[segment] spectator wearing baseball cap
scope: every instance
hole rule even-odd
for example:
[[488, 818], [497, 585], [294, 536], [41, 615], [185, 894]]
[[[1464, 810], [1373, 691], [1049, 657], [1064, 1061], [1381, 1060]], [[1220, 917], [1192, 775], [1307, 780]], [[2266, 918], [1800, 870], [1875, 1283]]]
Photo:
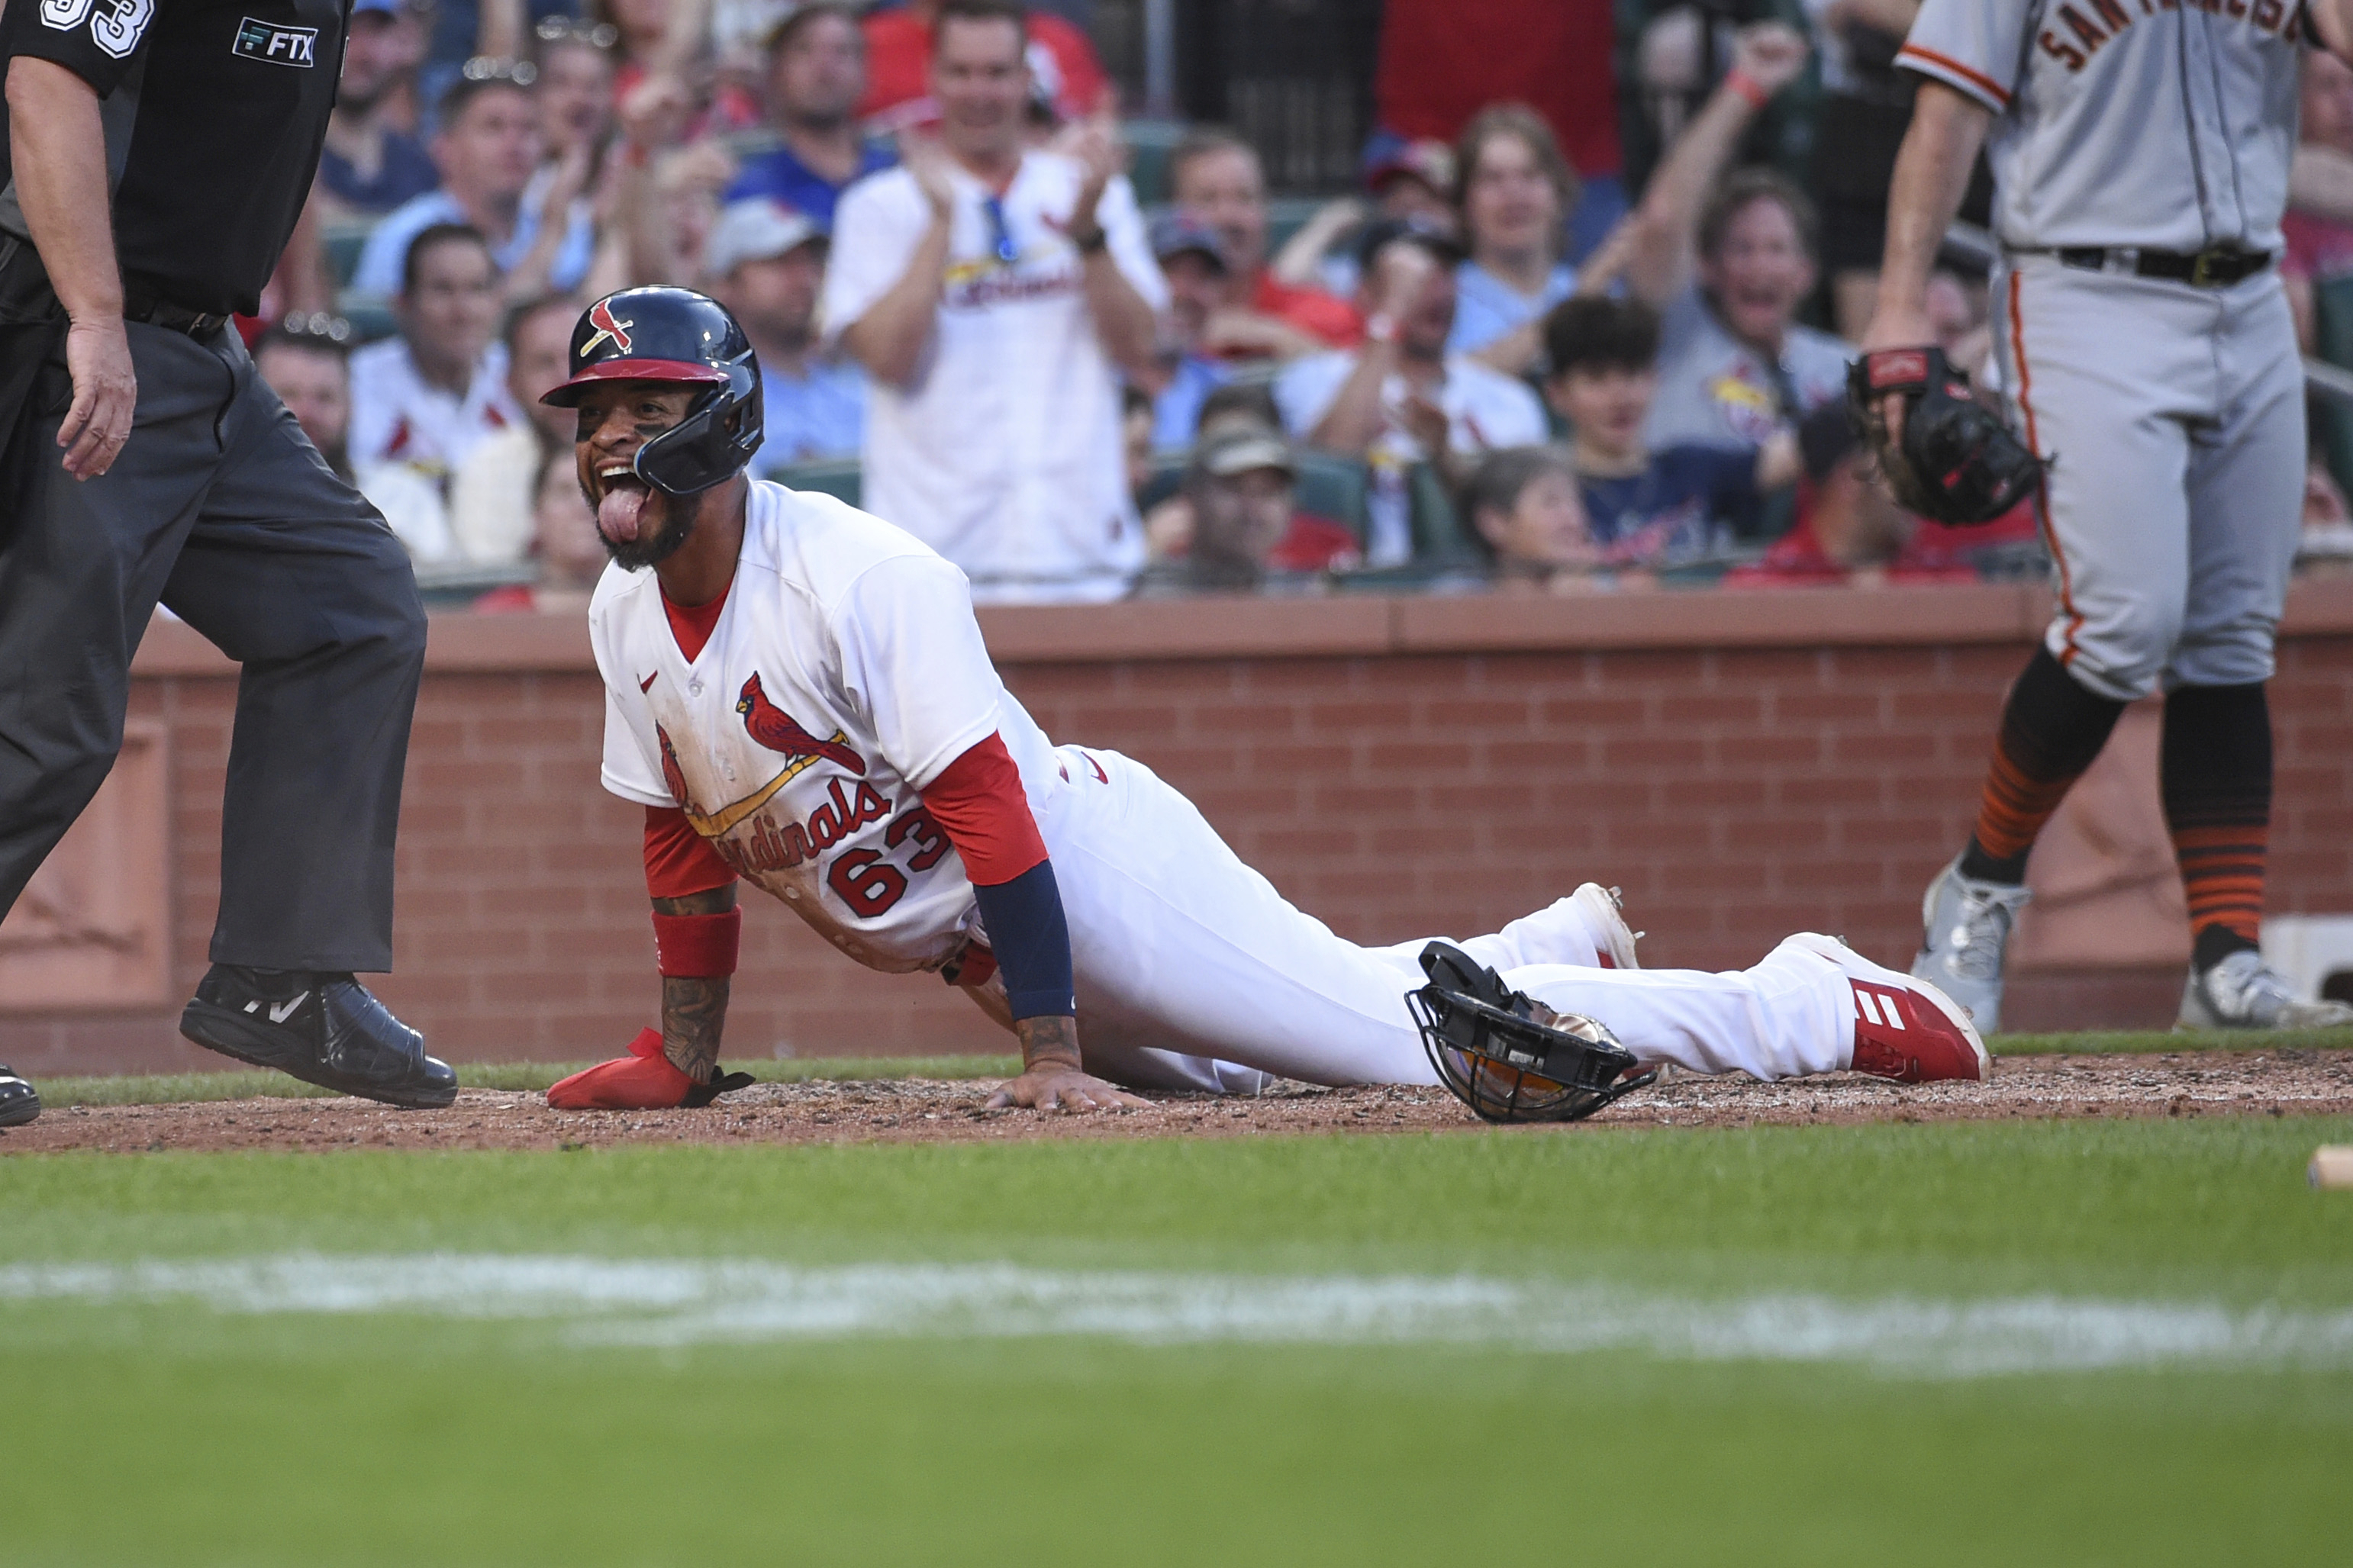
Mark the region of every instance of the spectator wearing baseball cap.
[[1435, 229], [1454, 233], [1460, 222], [1452, 196], [1455, 183], [1453, 150], [1445, 142], [1430, 138], [1409, 140], [1388, 132], [1377, 132], [1367, 142], [1361, 159], [1364, 196], [1344, 195], [1324, 204], [1285, 244], [1270, 266], [1270, 273], [1283, 285], [1319, 288], [1338, 300], [1353, 299], [1360, 280], [1356, 250], [1366, 225], [1384, 219], [1408, 219]]
[[1161, 214], [1149, 226], [1152, 247], [1168, 288], [1170, 304], [1164, 319], [1166, 339], [1163, 353], [1171, 364], [1166, 380], [1153, 395], [1153, 447], [1163, 451], [1192, 446], [1205, 399], [1235, 374], [1232, 366], [1205, 352], [1209, 324], [1222, 309], [1229, 271], [1218, 233], [1179, 210]]
[[1276, 428], [1252, 420], [1240, 419], [1222, 423], [1205, 436], [1183, 479], [1181, 526], [1155, 518], [1168, 543], [1161, 558], [1136, 580], [1134, 596], [1157, 597], [1197, 593], [1296, 593], [1314, 590], [1316, 573], [1356, 563], [1355, 537], [1339, 524], [1295, 510], [1297, 466], [1288, 442]]
[[815, 318], [828, 248], [828, 237], [811, 217], [765, 197], [733, 202], [724, 209], [707, 243], [703, 268], [712, 294], [733, 312], [751, 341], [761, 370], [766, 436], [754, 462], [764, 474], [793, 463], [857, 455], [862, 444], [866, 399], [864, 375], [854, 363], [820, 349]]
[[380, 216], [437, 187], [441, 177], [425, 146], [409, 130], [416, 117], [415, 91], [425, 43], [424, 30], [415, 13], [396, 0], [353, 0], [336, 97], [324, 135], [316, 181], [322, 211]]
[[1279, 374], [1273, 389], [1287, 428], [1314, 446], [1367, 461], [1371, 469], [1366, 558], [1375, 567], [1401, 563], [1413, 550], [1408, 480], [1412, 465], [1429, 460], [1457, 485], [1478, 457], [1490, 449], [1542, 443], [1548, 433], [1542, 407], [1525, 384], [1447, 348], [1456, 309], [1455, 268], [1463, 257], [1451, 236], [1411, 222], [1391, 221], [1373, 226], [1359, 250], [1364, 279], [1356, 301], [1366, 321], [1364, 346], [1300, 359]]
[[1362, 325], [1353, 306], [1315, 288], [1282, 282], [1265, 263], [1269, 223], [1263, 170], [1255, 148], [1233, 132], [1219, 127], [1200, 127], [1187, 132], [1170, 153], [1169, 178], [1176, 205], [1219, 234], [1230, 273], [1224, 310], [1212, 321], [1208, 352], [1224, 358], [1283, 360], [1356, 342]]
[[867, 88], [865, 37], [859, 25], [858, 7], [841, 0], [808, 0], [788, 12], [771, 34], [765, 57], [769, 121], [781, 144], [745, 157], [727, 196], [730, 202], [762, 196], [807, 214], [829, 233], [840, 193], [855, 180], [891, 166], [897, 159], [886, 144], [864, 137], [853, 114]]

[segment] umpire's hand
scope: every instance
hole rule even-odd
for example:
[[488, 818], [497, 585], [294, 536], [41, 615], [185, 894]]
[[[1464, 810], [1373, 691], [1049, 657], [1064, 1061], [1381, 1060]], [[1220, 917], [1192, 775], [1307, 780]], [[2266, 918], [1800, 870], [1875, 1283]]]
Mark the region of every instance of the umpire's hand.
[[68, 473], [85, 480], [106, 473], [126, 441], [132, 426], [136, 397], [136, 382], [123, 321], [119, 314], [72, 320], [67, 334], [67, 358], [75, 396], [58, 435], [58, 444], [66, 449], [63, 464]]

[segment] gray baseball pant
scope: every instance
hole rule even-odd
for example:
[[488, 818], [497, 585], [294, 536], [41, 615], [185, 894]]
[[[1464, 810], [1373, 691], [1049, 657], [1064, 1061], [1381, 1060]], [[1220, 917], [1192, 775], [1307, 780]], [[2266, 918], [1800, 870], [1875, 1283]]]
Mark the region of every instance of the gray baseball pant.
[[379, 972], [391, 968], [395, 841], [405, 759], [425, 646], [425, 618], [406, 554], [374, 507], [332, 471], [256, 371], [237, 333], [224, 328], [206, 341], [135, 322], [127, 327], [139, 390], [132, 432], [109, 473], [83, 482], [66, 474], [56, 438], [72, 395], [58, 332], [0, 446], [0, 912], [5, 912], [107, 775], [121, 747], [132, 657], [159, 600], [243, 666], [224, 804], [221, 892], [210, 957], [216, 962], [282, 969]]

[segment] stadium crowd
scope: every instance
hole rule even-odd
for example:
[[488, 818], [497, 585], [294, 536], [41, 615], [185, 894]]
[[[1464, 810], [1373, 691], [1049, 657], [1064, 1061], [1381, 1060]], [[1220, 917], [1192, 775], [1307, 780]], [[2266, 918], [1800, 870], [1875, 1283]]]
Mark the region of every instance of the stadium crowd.
[[[563, 378], [571, 328], [588, 300], [632, 284], [682, 283], [725, 301], [756, 348], [767, 415], [761, 474], [851, 499], [941, 549], [987, 598], [1095, 599], [1207, 592], [1633, 592], [1658, 586], [1971, 581], [2045, 571], [2030, 505], [1982, 530], [1945, 529], [1903, 513], [1859, 462], [1842, 405], [1848, 341], [1870, 311], [1890, 163], [1910, 106], [1892, 58], [1917, 0], [1788, 0], [1763, 21], [1665, 0], [1529, 0], [1518, 49], [1463, 37], [1434, 0], [1391, 0], [1359, 192], [1314, 204], [1271, 192], [1260, 148], [1226, 127], [1128, 121], [1075, 9], [999, 0], [355, 0], [338, 100], [310, 207], [249, 334], [259, 364], [330, 464], [355, 479], [407, 545], [427, 586], [491, 611], [585, 603], [603, 554], [573, 476], [568, 420], [537, 397]], [[2318, 50], [2309, 57], [2286, 273], [2307, 347], [2353, 364], [2353, 71]], [[2353, 560], [2353, 526], [2337, 478], [2353, 472], [2353, 410], [2316, 405], [2307, 535], [2314, 563]], [[1983, 249], [1956, 243], [1931, 296], [1943, 346], [1993, 395]]]

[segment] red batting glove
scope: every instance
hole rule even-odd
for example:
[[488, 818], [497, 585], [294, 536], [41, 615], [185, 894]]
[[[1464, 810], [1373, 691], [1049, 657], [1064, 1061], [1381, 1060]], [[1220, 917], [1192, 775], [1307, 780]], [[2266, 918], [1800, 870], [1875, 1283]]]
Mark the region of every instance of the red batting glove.
[[685, 1104], [690, 1094], [699, 1087], [693, 1079], [670, 1062], [664, 1054], [662, 1034], [655, 1028], [645, 1028], [630, 1042], [628, 1057], [600, 1064], [560, 1080], [547, 1091], [550, 1108], [566, 1110], [632, 1110], [677, 1108]]

